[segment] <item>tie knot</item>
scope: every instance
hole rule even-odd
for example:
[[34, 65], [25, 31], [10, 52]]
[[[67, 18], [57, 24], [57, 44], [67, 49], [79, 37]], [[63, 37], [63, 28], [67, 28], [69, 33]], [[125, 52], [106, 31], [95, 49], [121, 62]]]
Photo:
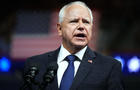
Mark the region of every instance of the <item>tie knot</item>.
[[68, 55], [67, 58], [69, 62], [74, 62], [75, 58], [75, 55]]

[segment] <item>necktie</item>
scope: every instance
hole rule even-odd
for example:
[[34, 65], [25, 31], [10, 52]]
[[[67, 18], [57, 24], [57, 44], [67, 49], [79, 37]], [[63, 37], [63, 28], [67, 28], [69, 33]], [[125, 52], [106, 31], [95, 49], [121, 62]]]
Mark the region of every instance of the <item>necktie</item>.
[[75, 56], [74, 55], [70, 55], [66, 57], [68, 58], [67, 59], [69, 63], [69, 64], [63, 75], [60, 86], [60, 90], [69, 90], [72, 84], [72, 83], [74, 76], [74, 64]]

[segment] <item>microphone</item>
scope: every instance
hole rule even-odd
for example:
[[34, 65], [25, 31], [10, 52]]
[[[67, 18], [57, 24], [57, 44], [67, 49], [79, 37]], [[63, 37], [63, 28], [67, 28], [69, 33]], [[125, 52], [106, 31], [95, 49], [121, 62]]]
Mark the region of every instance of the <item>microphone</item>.
[[57, 62], [51, 62], [48, 66], [46, 71], [43, 77], [43, 81], [40, 86], [39, 89], [40, 90], [44, 90], [47, 85], [53, 81], [55, 76], [56, 76], [58, 67]]
[[30, 67], [26, 74], [24, 76], [25, 83], [30, 83], [28, 84], [35, 83], [35, 78], [39, 71], [37, 67], [35, 66], [31, 66], [33, 67]]
[[24, 83], [20, 90], [26, 90], [24, 89], [29, 88], [31, 90], [32, 90], [32, 89], [31, 85], [34, 84], [38, 84], [35, 80], [36, 75], [39, 73], [38, 67], [36, 65], [32, 65], [27, 71], [28, 72], [25, 72], [24, 76], [23, 74]]

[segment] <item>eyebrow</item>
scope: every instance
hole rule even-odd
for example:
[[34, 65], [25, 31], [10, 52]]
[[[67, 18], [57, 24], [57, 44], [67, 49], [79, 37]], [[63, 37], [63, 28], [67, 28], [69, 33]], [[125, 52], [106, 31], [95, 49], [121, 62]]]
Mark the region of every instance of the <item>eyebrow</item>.
[[[79, 20], [79, 18], [71, 18], [68, 20]], [[82, 18], [82, 20], [91, 21], [87, 18]]]

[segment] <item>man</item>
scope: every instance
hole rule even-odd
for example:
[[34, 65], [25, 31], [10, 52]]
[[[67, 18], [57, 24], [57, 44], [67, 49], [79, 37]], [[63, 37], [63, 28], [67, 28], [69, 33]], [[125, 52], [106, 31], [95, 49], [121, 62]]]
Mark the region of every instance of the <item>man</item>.
[[[57, 24], [57, 28], [59, 36], [62, 37], [62, 42], [61, 46], [57, 50], [40, 55], [34, 56], [30, 58], [26, 61], [25, 68], [25, 73], [33, 63], [35, 63], [39, 65], [39, 72], [36, 77], [36, 81], [40, 81], [41, 82], [47, 66], [52, 62], [57, 62], [58, 65], [57, 74], [53, 81], [46, 86], [46, 90], [98, 90], [123, 90], [123, 88], [121, 80], [121, 66], [120, 62], [110, 57], [104, 56], [98, 53], [91, 50], [88, 46], [88, 44], [92, 36], [92, 32], [93, 18], [91, 10], [87, 7], [85, 3], [79, 1], [75, 1], [75, 2], [70, 3], [62, 8], [59, 13], [59, 23]], [[72, 59], [74, 57], [75, 60], [70, 64], [67, 60], [69, 55], [72, 55]], [[32, 88], [36, 89], [35, 84]]]

